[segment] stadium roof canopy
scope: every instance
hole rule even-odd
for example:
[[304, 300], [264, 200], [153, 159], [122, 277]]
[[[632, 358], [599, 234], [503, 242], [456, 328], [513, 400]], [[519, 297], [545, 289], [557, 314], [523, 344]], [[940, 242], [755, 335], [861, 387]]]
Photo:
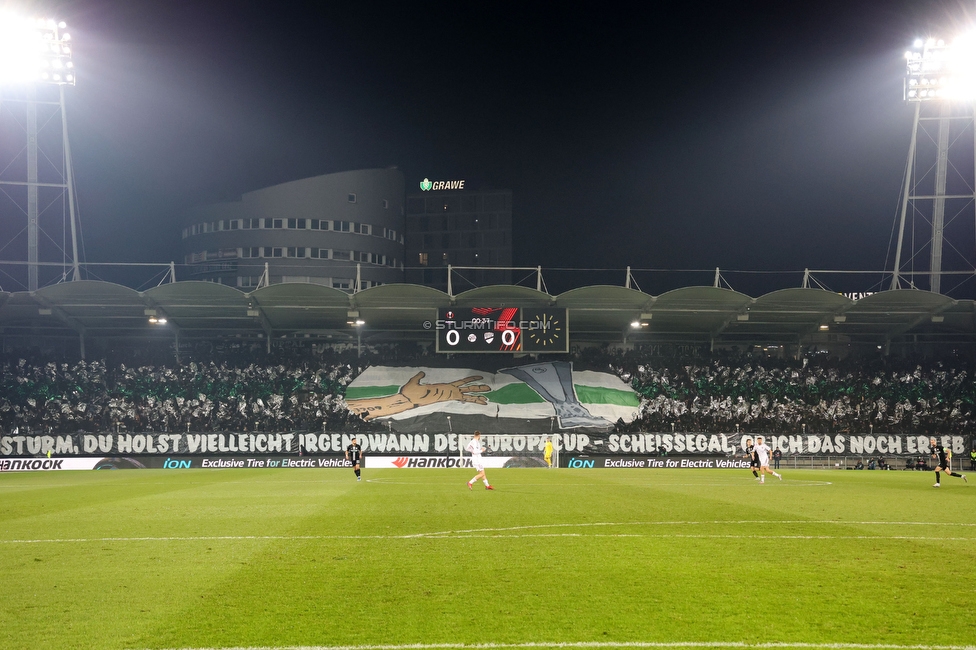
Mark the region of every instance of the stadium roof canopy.
[[423, 324], [436, 319], [438, 307], [566, 307], [569, 311], [570, 343], [623, 341], [766, 344], [814, 342], [828, 340], [875, 344], [908, 339], [976, 343], [976, 303], [919, 290], [883, 291], [855, 300], [822, 289], [798, 288], [780, 290], [755, 298], [725, 288], [690, 286], [655, 296], [619, 286], [585, 286], [555, 296], [521, 286], [490, 286], [473, 289], [454, 296], [423, 286], [403, 284], [380, 285], [351, 295], [329, 287], [297, 283], [275, 284], [246, 293], [234, 288], [207, 282], [175, 282], [140, 292], [107, 282], [81, 281], [53, 285], [34, 292], [0, 293], [0, 331], [4, 336], [167, 337], [209, 338], [226, 336], [266, 338], [309, 336], [347, 340], [356, 339], [355, 320], [366, 321], [360, 330], [365, 341], [400, 340], [432, 341], [433, 335]]

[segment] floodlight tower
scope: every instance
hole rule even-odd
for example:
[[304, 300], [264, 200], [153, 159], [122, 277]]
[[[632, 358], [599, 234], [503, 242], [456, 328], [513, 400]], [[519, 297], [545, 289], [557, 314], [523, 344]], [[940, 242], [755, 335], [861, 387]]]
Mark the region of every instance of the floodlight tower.
[[[909, 276], [908, 286], [915, 287], [914, 272], [905, 268], [908, 262], [914, 269], [914, 258], [929, 247], [929, 287], [932, 292], [942, 293], [943, 257], [945, 238], [944, 229], [964, 212], [968, 212], [976, 199], [976, 124], [974, 120], [974, 100], [976, 96], [976, 32], [961, 36], [950, 43], [938, 38], [918, 39], [905, 54], [907, 66], [903, 98], [914, 107], [914, 117], [903, 189], [891, 289], [901, 288], [905, 275]], [[908, 217], [912, 219], [910, 233], [914, 248], [907, 260], [902, 261]], [[915, 217], [931, 225], [930, 238], [923, 235], [916, 241]], [[945, 221], [947, 204], [950, 208], [949, 222]], [[965, 137], [971, 128], [973, 141]], [[970, 268], [973, 260], [963, 257]]]
[[[26, 210], [19, 204], [19, 209], [27, 214], [27, 245], [28, 291], [38, 289], [39, 249], [39, 219], [42, 213], [58, 200], [66, 201], [70, 224], [71, 254], [71, 280], [80, 280], [75, 193], [65, 106], [65, 87], [76, 85], [70, 33], [65, 32], [66, 24], [49, 18], [28, 18], [0, 11], [0, 118], [4, 118], [4, 109], [17, 125], [13, 130], [26, 136], [25, 147], [11, 146], [12, 158], [0, 170], [0, 190], [11, 202], [20, 203], [3, 186], [26, 189]], [[39, 190], [59, 192], [59, 196], [40, 207]], [[38, 173], [39, 158], [45, 162], [44, 172], [53, 182], [42, 182]], [[56, 113], [60, 113], [60, 133], [48, 136], [44, 130], [53, 131]], [[4, 173], [8, 171], [24, 173], [22, 178], [9, 180]], [[55, 153], [45, 147], [60, 140], [61, 150]], [[14, 113], [12, 106], [23, 106], [23, 112]], [[52, 89], [57, 89], [57, 100], [53, 96]]]

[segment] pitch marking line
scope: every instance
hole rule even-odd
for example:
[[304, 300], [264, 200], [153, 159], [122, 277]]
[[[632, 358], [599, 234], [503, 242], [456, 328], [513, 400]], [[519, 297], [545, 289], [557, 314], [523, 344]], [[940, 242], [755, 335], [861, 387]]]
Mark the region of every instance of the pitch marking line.
[[724, 648], [749, 649], [786, 649], [791, 648], [845, 650], [976, 650], [975, 645], [919, 645], [842, 643], [803, 643], [777, 642], [750, 644], [741, 642], [556, 642], [551, 643], [531, 642], [532, 643], [435, 644], [305, 646], [275, 646], [216, 648], [184, 648], [179, 650], [448, 650], [452, 649], [463, 650], [539, 649], [552, 648]]
[[976, 538], [966, 537], [891, 535], [812, 535], [790, 534], [769, 535], [757, 534], [691, 534], [669, 533], [654, 534], [634, 533], [535, 533], [517, 532], [563, 528], [585, 528], [625, 526], [767, 525], [771, 524], [804, 525], [836, 525], [976, 527], [976, 523], [932, 522], [908, 522], [808, 520], [735, 520], [731, 521], [682, 521], [561, 523], [492, 528], [467, 529], [399, 535], [233, 535], [80, 538], [16, 539], [0, 540], [0, 544], [82, 543], [109, 542], [217, 541], [277, 540], [286, 541], [319, 540], [386, 540], [553, 537], [651, 538], [784, 539], [916, 540], [921, 541], [971, 541]]

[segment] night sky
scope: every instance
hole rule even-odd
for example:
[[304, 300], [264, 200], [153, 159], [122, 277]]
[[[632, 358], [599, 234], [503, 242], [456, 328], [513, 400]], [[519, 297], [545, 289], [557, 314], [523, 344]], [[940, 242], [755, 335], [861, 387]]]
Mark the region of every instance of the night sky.
[[[770, 270], [814, 268], [882, 269], [885, 262], [910, 137], [911, 109], [902, 101], [903, 51], [916, 36], [956, 29], [974, 9], [973, 3], [908, 1], [645, 3], [635, 9], [612, 3], [396, 2], [198, 2], [94, 0], [60, 4], [74, 41], [79, 84], [68, 93], [70, 129], [88, 261], [179, 261], [179, 210], [196, 203], [235, 198], [242, 192], [317, 174], [396, 165], [404, 172], [409, 193], [422, 178], [464, 178], [473, 186], [513, 189], [516, 264], [547, 267]], [[623, 282], [623, 275], [595, 273], [561, 283]], [[677, 283], [711, 283], [708, 275], [696, 275]], [[658, 287], [645, 275], [644, 291]], [[547, 276], [559, 287], [558, 270]], [[748, 293], [751, 279], [737, 280]]]

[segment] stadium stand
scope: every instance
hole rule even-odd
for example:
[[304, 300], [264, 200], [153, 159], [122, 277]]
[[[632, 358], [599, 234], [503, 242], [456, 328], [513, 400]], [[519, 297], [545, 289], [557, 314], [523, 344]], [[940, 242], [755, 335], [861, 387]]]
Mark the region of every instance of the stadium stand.
[[[891, 433], [944, 434], [966, 432], [973, 423], [976, 392], [971, 361], [964, 359], [828, 358], [818, 354], [798, 361], [739, 354], [713, 354], [700, 357], [665, 358], [638, 351], [618, 352], [608, 348], [588, 348], [573, 356], [576, 368], [614, 372], [640, 395], [639, 418], [630, 424], [618, 423], [618, 431], [733, 431], [737, 426], [749, 431], [779, 433], [806, 431], [813, 433], [867, 432], [871, 428]], [[320, 350], [316, 356], [298, 351], [276, 353], [255, 361], [251, 352], [209, 356], [210, 360], [194, 360], [181, 364], [135, 364], [117, 360], [68, 363], [9, 358], [3, 361], [0, 378], [0, 426], [6, 433], [15, 430], [39, 432], [114, 431], [191, 431], [381, 430], [381, 423], [366, 423], [349, 412], [344, 401], [345, 388], [368, 364], [402, 364], [417, 360], [416, 352], [397, 353], [391, 348], [359, 358], [356, 353]]]

